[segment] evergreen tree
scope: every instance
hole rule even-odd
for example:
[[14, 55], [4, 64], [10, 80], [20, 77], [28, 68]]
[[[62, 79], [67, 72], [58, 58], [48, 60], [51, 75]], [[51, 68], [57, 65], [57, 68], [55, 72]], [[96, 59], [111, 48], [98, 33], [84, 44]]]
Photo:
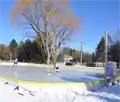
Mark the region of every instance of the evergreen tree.
[[97, 60], [95, 53], [92, 53], [92, 62], [96, 62]]
[[117, 41], [116, 43], [109, 48], [109, 53], [108, 53], [110, 57], [109, 60], [112, 61], [117, 62], [118, 63], [118, 67], [119, 67], [120, 61], [120, 41]]
[[18, 44], [16, 40], [14, 38], [10, 43], [9, 45], [10, 51], [12, 54], [12, 59], [15, 59], [17, 56], [17, 52]]
[[104, 52], [105, 48], [104, 43], [105, 41], [103, 36], [98, 44], [95, 52], [96, 56], [96, 60], [103, 61], [104, 61]]
[[38, 42], [37, 44], [36, 40], [32, 41], [28, 39], [25, 41], [25, 43], [21, 41], [18, 49], [18, 57], [19, 61], [24, 62], [22, 61], [27, 62], [42, 63], [44, 63], [46, 58], [44, 57], [45, 53], [41, 51], [43, 50], [39, 47], [38, 46]]

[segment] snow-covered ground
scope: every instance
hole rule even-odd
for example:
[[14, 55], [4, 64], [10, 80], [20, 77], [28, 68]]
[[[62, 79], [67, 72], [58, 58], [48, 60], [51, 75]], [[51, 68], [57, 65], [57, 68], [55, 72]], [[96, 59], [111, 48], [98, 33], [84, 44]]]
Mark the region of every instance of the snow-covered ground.
[[[14, 91], [12, 90], [16, 87], [10, 84], [6, 85], [5, 86], [5, 81], [4, 81], [0, 79], [0, 102], [120, 102], [120, 93], [119, 88], [120, 90], [120, 84], [114, 86], [109, 88], [106, 87], [96, 92], [87, 91], [85, 86], [79, 86], [81, 87], [75, 86], [68, 86], [70, 87], [64, 86], [47, 86], [29, 85], [23, 85], [24, 87], [29, 89], [33, 91], [35, 96], [32, 96], [28, 94], [28, 91], [24, 91], [21, 89], [18, 91]], [[24, 94], [24, 96], [18, 94], [18, 92], [20, 92]]]
[[[34, 66], [35, 67], [36, 66], [36, 67], [40, 67], [41, 66], [43, 67], [43, 66], [45, 67], [48, 66], [48, 65], [45, 64], [35, 64], [35, 63], [23, 63], [23, 62], [18, 62], [18, 66]], [[80, 64], [77, 64], [73, 66], [66, 66], [64, 63], [57, 63], [57, 66], [59, 66], [59, 67], [74, 67], [75, 68], [76, 67], [76, 68], [83, 68], [84, 67], [84, 68], [91, 68], [91, 67], [86, 67], [84, 64], [83, 66], [80, 66]], [[2, 61], [2, 62], [0, 62], [0, 64], [1, 66], [6, 66], [6, 65], [13, 65], [13, 62], [6, 62], [6, 61]], [[104, 69], [104, 67], [94, 67], [94, 68], [97, 68], [97, 69]], [[49, 65], [49, 66], [52, 66], [53, 67], [52, 65]], [[93, 67], [92, 68], [93, 68]]]
[[[6, 81], [0, 78], [0, 102], [91, 102], [119, 102], [120, 100], [120, 84], [114, 86], [109, 88], [106, 87], [101, 89], [101, 90], [95, 92], [87, 91], [87, 89], [85, 85], [75, 86], [51, 86], [30, 85], [18, 84], [25, 88], [30, 90], [34, 92], [34, 96], [30, 95], [29, 92], [24, 90], [20, 88], [20, 90], [16, 91], [18, 90], [13, 91], [16, 86], [17, 85], [9, 84], [4, 84]], [[42, 66], [43, 68], [43, 65], [35, 64], [33, 64], [19, 63], [20, 66]], [[6, 66], [6, 64], [6, 63], [2, 63], [0, 64]], [[7, 65], [12, 65], [12, 63], [8, 63]], [[17, 94], [20, 93], [24, 95]], [[26, 73], [25, 74], [26, 76]]]

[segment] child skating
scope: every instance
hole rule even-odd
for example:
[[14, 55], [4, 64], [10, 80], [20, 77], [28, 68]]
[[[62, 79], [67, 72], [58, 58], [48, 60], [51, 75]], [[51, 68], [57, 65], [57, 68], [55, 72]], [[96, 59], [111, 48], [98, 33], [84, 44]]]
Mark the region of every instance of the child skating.
[[17, 57], [14, 61], [14, 66], [17, 66], [18, 62], [18, 61]]

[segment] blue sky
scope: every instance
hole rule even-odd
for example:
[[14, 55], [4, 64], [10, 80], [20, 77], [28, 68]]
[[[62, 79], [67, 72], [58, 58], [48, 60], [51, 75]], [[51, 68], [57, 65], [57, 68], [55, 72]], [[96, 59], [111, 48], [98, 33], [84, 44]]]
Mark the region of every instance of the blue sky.
[[[70, 5], [72, 9], [76, 16], [84, 19], [84, 22], [80, 23], [79, 25], [79, 29], [75, 32], [70, 41], [65, 44], [64, 46], [66, 46], [79, 50], [80, 48], [80, 43], [82, 40], [83, 44], [83, 50], [87, 52], [91, 52], [95, 49], [97, 44], [101, 38], [104, 34], [104, 31], [107, 30], [111, 36], [120, 28], [119, 23], [120, 23], [119, 16], [120, 12], [119, 9], [120, 1], [118, 0], [71, 0], [70, 3]], [[2, 43], [8, 45], [10, 41], [14, 38], [18, 41], [22, 40], [26, 31], [21, 27], [23, 26], [18, 26], [16, 27], [10, 23], [10, 14], [12, 10], [12, 7], [15, 2], [16, 1], [10, 0], [0, 0], [0, 44]]]

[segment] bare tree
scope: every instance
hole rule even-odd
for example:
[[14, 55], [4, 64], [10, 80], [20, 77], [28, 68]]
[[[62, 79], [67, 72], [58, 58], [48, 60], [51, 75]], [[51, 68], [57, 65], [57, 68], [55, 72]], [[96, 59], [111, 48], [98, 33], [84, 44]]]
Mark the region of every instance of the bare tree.
[[71, 10], [68, 5], [68, 1], [66, 0], [19, 0], [14, 6], [13, 11], [11, 14], [11, 21], [15, 21], [17, 17], [18, 19], [16, 20], [21, 20], [25, 26], [26, 25], [29, 29], [32, 29], [35, 33], [37, 35], [41, 38], [41, 42], [38, 41], [39, 46], [42, 46], [47, 56], [47, 60], [46, 63], [49, 64], [50, 64], [50, 59], [52, 55], [53, 58], [55, 63], [56, 63], [57, 53], [62, 43], [66, 41], [70, 36], [72, 34], [73, 28], [75, 28], [78, 22], [78, 19], [76, 18]]
[[54, 61], [54, 66], [56, 66], [57, 57], [59, 53], [58, 52], [61, 47], [61, 45], [65, 43], [70, 37], [72, 34], [72, 29], [70, 29], [66, 27], [61, 27], [59, 30], [57, 29], [52, 30], [54, 31], [52, 37], [52, 44], [51, 48], [53, 49], [51, 49], [53, 61]]

